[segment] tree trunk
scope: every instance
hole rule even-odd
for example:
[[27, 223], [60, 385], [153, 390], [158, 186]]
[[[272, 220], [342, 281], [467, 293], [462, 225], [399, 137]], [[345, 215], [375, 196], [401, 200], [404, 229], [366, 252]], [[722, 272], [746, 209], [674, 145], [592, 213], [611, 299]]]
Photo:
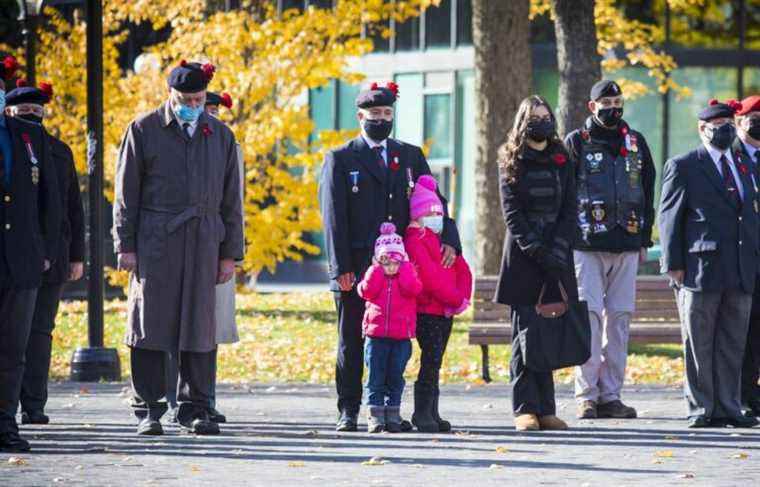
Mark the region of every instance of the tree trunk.
[[475, 239], [477, 263], [475, 270], [477, 275], [487, 275], [498, 274], [505, 231], [505, 225], [501, 209], [498, 183], [497, 150], [505, 141], [520, 102], [530, 94], [532, 73], [531, 50], [529, 40], [529, 0], [473, 0], [473, 38], [475, 54], [475, 64], [477, 147], [475, 182], [477, 190], [476, 211], [476, 235]]
[[587, 105], [590, 90], [594, 83], [601, 79], [601, 57], [597, 51], [598, 45], [595, 22], [595, 0], [552, 0], [552, 7], [555, 18], [554, 22], [556, 37], [559, 74], [559, 98], [557, 110], [558, 126], [559, 133], [563, 135], [581, 126], [589, 113]]

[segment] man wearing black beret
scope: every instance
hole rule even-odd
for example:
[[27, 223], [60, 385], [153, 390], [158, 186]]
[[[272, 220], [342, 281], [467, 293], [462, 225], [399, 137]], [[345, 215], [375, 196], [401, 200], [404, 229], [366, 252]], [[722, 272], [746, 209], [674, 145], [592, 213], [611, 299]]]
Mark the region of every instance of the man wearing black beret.
[[747, 162], [732, 154], [731, 146], [736, 135], [734, 115], [742, 106], [737, 102], [719, 103], [714, 99], [699, 114], [698, 130], [702, 143], [697, 149], [670, 159], [665, 165], [659, 215], [659, 225], [662, 253], [661, 270], [668, 274], [676, 288], [684, 338], [685, 378], [684, 390], [688, 408], [689, 426], [696, 428], [715, 426], [751, 427], [759, 423], [755, 417], [743, 417], [741, 407], [741, 370], [759, 261], [757, 252], [760, 227], [758, 192]]
[[[23, 424], [47, 424], [49, 419], [44, 413], [48, 395], [47, 388], [52, 346], [52, 334], [64, 283], [81, 279], [83, 274], [85, 246], [84, 213], [73, 155], [70, 146], [45, 130], [52, 152], [52, 158], [56, 171], [61, 199], [62, 217], [61, 235], [53, 265], [43, 276], [43, 283], [38, 289], [30, 336], [26, 352], [26, 361], [20, 399]], [[48, 83], [41, 83], [39, 87], [27, 86], [24, 80], [18, 80], [16, 88], [6, 95], [6, 112], [17, 119], [42, 127], [46, 112], [45, 105], [49, 103], [53, 95], [53, 87]]]
[[652, 230], [654, 219], [655, 168], [649, 148], [643, 135], [629, 127], [623, 119], [624, 96], [618, 84], [610, 80], [601, 80], [592, 87], [588, 106], [591, 113], [583, 127], [569, 134], [565, 141], [576, 162], [579, 237], [575, 243], [574, 258], [580, 298], [588, 303], [592, 335], [591, 355], [586, 364], [576, 368], [575, 393], [578, 404], [578, 417], [582, 419], [601, 418], [634, 418], [637, 414], [635, 409], [622, 403], [621, 392], [625, 376], [630, 323], [635, 306], [635, 282], [639, 264], [645, 260], [648, 247], [652, 246]]
[[16, 417], [23, 378], [26, 351], [31, 329], [37, 291], [43, 280], [43, 273], [55, 263], [61, 231], [61, 202], [56, 174], [48, 139], [42, 127], [15, 119], [4, 113], [6, 83], [10, 81], [16, 68], [15, 59], [9, 56], [0, 61], [0, 451], [16, 452], [29, 450], [30, 444], [20, 437]]
[[130, 346], [134, 409], [139, 421], [138, 434], [155, 435], [164, 433], [159, 420], [166, 411], [165, 361], [167, 352], [178, 350], [179, 371], [177, 420], [185, 429], [198, 434], [217, 434], [220, 427], [209, 419], [210, 396], [216, 354], [215, 286], [233, 278], [235, 261], [243, 258], [242, 212], [235, 138], [228, 126], [204, 112], [207, 85], [213, 77], [214, 65], [182, 62], [170, 72], [168, 100], [155, 110], [136, 118], [127, 129], [121, 145], [116, 174], [113, 235], [120, 268], [131, 271], [126, 342]]
[[[388, 221], [394, 223], [399, 234], [403, 235], [409, 222], [409, 196], [418, 178], [431, 172], [422, 150], [418, 147], [390, 138], [394, 119], [394, 105], [398, 96], [398, 86], [392, 82], [383, 87], [374, 82], [369, 88], [360, 92], [356, 99], [357, 117], [361, 130], [359, 136], [325, 155], [319, 190], [319, 199], [323, 219], [330, 286], [334, 293], [338, 317], [338, 344], [336, 374], [339, 417], [337, 431], [356, 431], [362, 395], [363, 353], [362, 320], [366, 304], [357, 294], [356, 285], [370, 265], [375, 241], [378, 236], [381, 223]], [[444, 243], [444, 265], [450, 266], [462, 248], [454, 220], [446, 217], [441, 238]], [[415, 404], [422, 400], [432, 403], [437, 391], [423, 391], [415, 388]], [[411, 425], [404, 421], [401, 428], [410, 429]], [[443, 202], [446, 209], [446, 200], [439, 195]]]

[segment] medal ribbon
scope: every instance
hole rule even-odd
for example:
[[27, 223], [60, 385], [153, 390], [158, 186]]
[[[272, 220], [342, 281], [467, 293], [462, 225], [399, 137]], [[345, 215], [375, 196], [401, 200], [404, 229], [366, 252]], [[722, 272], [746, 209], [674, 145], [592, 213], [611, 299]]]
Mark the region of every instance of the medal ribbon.
[[24, 142], [29, 156], [32, 163], [32, 164], [37, 165], [38, 161], [34, 153], [29, 135], [26, 133], [22, 133], [22, 138]]

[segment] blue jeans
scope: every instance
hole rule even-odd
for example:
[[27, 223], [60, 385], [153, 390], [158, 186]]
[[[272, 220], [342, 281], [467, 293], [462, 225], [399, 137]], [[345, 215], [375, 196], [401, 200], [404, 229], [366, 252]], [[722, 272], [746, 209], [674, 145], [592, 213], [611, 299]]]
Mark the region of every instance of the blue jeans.
[[371, 406], [399, 406], [405, 383], [403, 375], [406, 365], [412, 354], [411, 340], [398, 340], [387, 338], [375, 338], [367, 337], [365, 341], [365, 349], [364, 354], [365, 362], [369, 371], [367, 382], [365, 386], [367, 398], [367, 404]]

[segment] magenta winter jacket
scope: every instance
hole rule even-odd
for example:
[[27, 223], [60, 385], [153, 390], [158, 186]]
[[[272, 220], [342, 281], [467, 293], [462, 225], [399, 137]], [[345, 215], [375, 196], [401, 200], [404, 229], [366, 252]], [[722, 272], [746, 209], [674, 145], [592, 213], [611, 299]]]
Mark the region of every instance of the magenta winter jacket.
[[375, 264], [370, 266], [357, 288], [358, 294], [367, 302], [363, 321], [363, 332], [365, 336], [375, 338], [409, 339], [416, 337], [416, 297], [423, 287], [411, 262], [405, 262], [400, 265], [398, 273], [394, 276], [385, 276], [382, 266]]
[[473, 278], [469, 267], [462, 255], [458, 255], [452, 268], [444, 268], [441, 262], [443, 254], [441, 248], [441, 241], [438, 235], [424, 228], [409, 226], [406, 231], [404, 243], [407, 254], [418, 270], [423, 289], [417, 298], [417, 313], [449, 317], [462, 313], [468, 308], [472, 292]]

